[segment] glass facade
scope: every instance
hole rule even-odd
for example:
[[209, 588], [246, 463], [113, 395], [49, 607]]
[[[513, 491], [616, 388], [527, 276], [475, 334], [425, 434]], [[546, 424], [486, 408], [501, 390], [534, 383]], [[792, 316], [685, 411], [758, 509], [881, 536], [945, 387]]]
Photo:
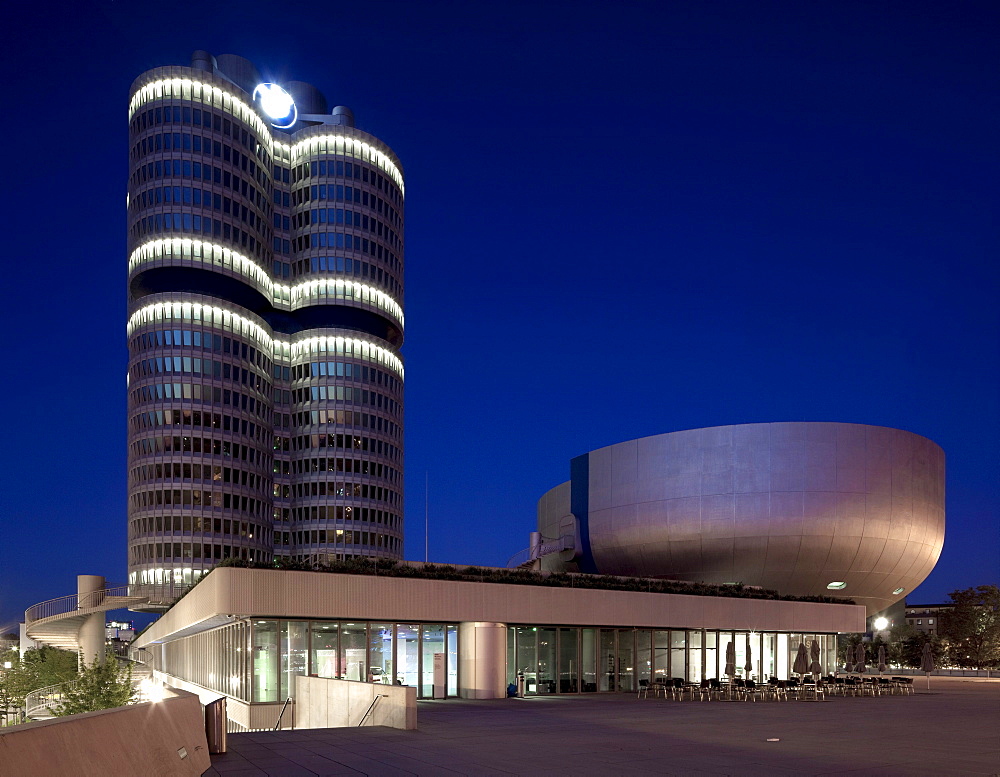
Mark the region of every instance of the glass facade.
[[511, 626], [508, 631], [507, 683], [515, 683], [519, 673], [524, 675], [526, 694], [577, 693], [635, 691], [644, 683], [659, 680], [679, 679], [690, 682], [723, 677], [728, 646], [732, 643], [735, 651], [735, 675], [765, 682], [771, 677], [787, 679], [800, 642], [809, 649], [815, 640], [820, 645], [820, 660], [824, 674], [833, 672], [836, 665], [836, 634], [792, 634], [688, 629], [554, 628], [539, 626]]
[[[253, 702], [277, 702], [294, 695], [294, 677], [311, 676], [412, 686], [417, 688], [418, 698], [433, 697], [433, 657], [437, 652], [446, 653], [447, 677], [447, 695], [454, 696], [458, 694], [458, 624], [434, 624], [351, 621], [295, 621], [252, 620], [251, 630], [253, 650], [252, 687]], [[199, 639], [202, 635], [177, 642]]]
[[[164, 644], [165, 672], [249, 702], [280, 702], [294, 694], [296, 675], [411, 686], [416, 688], [418, 698], [434, 698], [434, 654], [445, 653], [447, 672], [446, 696], [459, 695], [458, 624], [329, 620], [323, 621], [252, 619]], [[675, 679], [691, 682], [724, 677], [728, 645], [734, 646], [736, 675], [765, 682], [771, 677], [788, 678], [800, 643], [808, 650], [818, 641], [824, 675], [836, 668], [836, 635], [687, 629], [638, 629], [512, 625], [507, 628], [506, 681], [513, 684], [522, 673], [527, 695], [538, 695], [636, 691], [645, 683]]]

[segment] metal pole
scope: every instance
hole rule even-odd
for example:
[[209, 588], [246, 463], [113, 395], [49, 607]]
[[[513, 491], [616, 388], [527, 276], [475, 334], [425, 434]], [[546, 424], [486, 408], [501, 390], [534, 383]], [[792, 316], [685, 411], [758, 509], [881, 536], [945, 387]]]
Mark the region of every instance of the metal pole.
[[425, 470], [425, 565], [429, 560], [429, 517], [428, 507], [429, 503], [429, 472]]

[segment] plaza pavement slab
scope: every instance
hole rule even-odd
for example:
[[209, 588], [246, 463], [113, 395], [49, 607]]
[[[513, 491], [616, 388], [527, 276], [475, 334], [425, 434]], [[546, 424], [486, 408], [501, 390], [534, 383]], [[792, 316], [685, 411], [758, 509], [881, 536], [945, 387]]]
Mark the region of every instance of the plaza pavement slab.
[[935, 677], [928, 693], [923, 678], [916, 678], [916, 695], [832, 698], [825, 702], [722, 702], [676, 701], [660, 698], [638, 699], [633, 695], [553, 696], [487, 701], [450, 700], [418, 702], [418, 730], [414, 732], [377, 727], [321, 729], [229, 734], [227, 754], [212, 755], [211, 777], [287, 777], [319, 775], [571, 775], [576, 776], [647, 775], [1000, 775], [1000, 683]]

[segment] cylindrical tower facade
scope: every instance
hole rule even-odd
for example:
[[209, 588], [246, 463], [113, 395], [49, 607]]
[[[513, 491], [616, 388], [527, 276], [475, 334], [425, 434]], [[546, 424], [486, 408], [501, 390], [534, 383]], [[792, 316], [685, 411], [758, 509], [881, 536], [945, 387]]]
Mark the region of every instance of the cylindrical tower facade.
[[[343, 122], [343, 108], [328, 115], [304, 113], [286, 92], [271, 84], [255, 84], [257, 68], [239, 57], [200, 58], [196, 68], [170, 67], [148, 71], [133, 84], [129, 108], [130, 148], [128, 215], [129, 285], [128, 452], [129, 582], [186, 586], [219, 561], [232, 557], [267, 562], [280, 555], [315, 562], [355, 555], [402, 558], [403, 367], [399, 352], [403, 328], [403, 182], [400, 164], [387, 145]], [[312, 86], [296, 83], [293, 92], [309, 96], [306, 111], [326, 102]]]

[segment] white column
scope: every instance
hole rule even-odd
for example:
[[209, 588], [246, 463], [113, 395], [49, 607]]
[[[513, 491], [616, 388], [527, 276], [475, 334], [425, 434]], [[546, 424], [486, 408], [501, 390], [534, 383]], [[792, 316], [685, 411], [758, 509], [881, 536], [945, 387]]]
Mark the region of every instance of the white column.
[[[103, 610], [89, 615], [79, 629], [78, 640], [80, 647], [79, 659], [81, 667], [91, 665], [96, 661], [102, 663], [105, 659], [105, 614]], [[95, 575], [78, 575], [78, 609], [86, 609], [103, 603], [105, 584], [105, 577]]]
[[507, 628], [505, 624], [485, 622], [463, 622], [459, 624], [460, 697], [471, 699], [485, 699], [504, 698], [506, 694], [506, 670]]

